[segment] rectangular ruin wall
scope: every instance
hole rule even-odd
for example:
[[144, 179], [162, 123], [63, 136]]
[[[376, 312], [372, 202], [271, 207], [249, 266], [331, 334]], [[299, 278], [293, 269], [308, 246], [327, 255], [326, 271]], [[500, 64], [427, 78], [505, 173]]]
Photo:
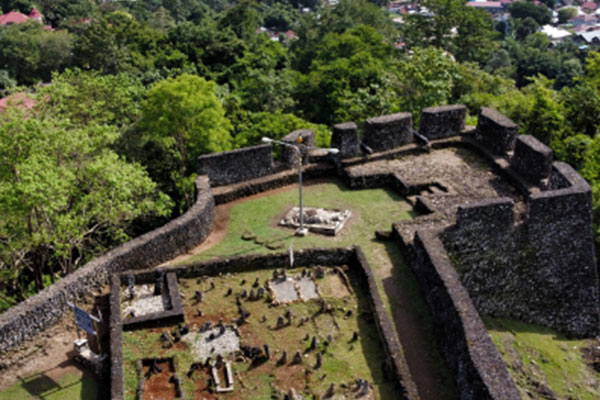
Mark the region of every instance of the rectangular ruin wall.
[[470, 293], [466, 290], [448, 257], [445, 249], [436, 232], [426, 231], [419, 231], [415, 234], [411, 263], [432, 314], [439, 347], [448, 366], [453, 373], [461, 399], [476, 400], [506, 400], [521, 399], [520, 394], [508, 372], [505, 364], [493, 343], [470, 297]]
[[[376, 282], [369, 265], [361, 249], [356, 248], [321, 248], [305, 249], [294, 252], [294, 266], [312, 267], [321, 265], [330, 266], [348, 265], [358, 276], [361, 287], [368, 295], [369, 303], [381, 344], [387, 357], [384, 363], [388, 373], [399, 391], [400, 398], [410, 400], [418, 400], [418, 393], [409, 371], [400, 345], [389, 320], [377, 288]], [[258, 269], [274, 269], [289, 265], [289, 254], [285, 252], [263, 255], [250, 255], [199, 262], [181, 266], [168, 267], [169, 274], [184, 278], [191, 278], [229, 273], [252, 271]], [[120, 276], [114, 276], [110, 300], [111, 314], [110, 325], [111, 369], [111, 398], [122, 398], [124, 391], [122, 341], [123, 322], [121, 318], [120, 293], [119, 287], [125, 278]], [[154, 275], [154, 269], [135, 273], [136, 281], [150, 281]]]
[[563, 163], [553, 163], [554, 181], [570, 185], [559, 189], [532, 193], [527, 201], [528, 207], [524, 222], [514, 227], [511, 222], [514, 218], [512, 203], [507, 199], [495, 199], [471, 204], [458, 210], [456, 225], [443, 232], [443, 240], [463, 283], [468, 290], [479, 312], [485, 315], [510, 317], [549, 327], [576, 337], [590, 337], [598, 334], [600, 325], [598, 283], [592, 228], [592, 204], [590, 187], [571, 167]]

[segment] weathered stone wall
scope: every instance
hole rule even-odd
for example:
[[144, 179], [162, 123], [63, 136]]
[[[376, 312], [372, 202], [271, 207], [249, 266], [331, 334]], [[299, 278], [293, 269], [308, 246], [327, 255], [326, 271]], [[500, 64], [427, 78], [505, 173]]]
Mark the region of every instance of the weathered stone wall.
[[598, 334], [600, 325], [598, 282], [598, 276], [593, 243], [591, 190], [588, 184], [566, 163], [554, 163], [554, 181], [563, 184], [569, 182], [569, 187], [533, 193], [527, 201], [528, 209], [523, 222], [514, 228], [512, 204], [508, 199], [495, 199], [462, 207], [458, 212], [456, 225], [447, 230], [442, 237], [463, 283], [468, 290], [479, 312], [485, 315], [509, 317], [547, 326], [577, 337], [590, 337]]
[[518, 131], [518, 126], [512, 121], [497, 111], [486, 107], [482, 107], [479, 116], [477, 128], [475, 134], [475, 139], [496, 154], [503, 155], [514, 149], [516, 136]]
[[198, 175], [208, 175], [212, 186], [226, 185], [251, 179], [266, 175], [273, 172], [273, 165], [272, 144], [261, 144], [226, 152], [203, 155], [198, 158]]
[[394, 148], [412, 142], [413, 138], [412, 127], [413, 129], [412, 116], [409, 112], [398, 113], [371, 118], [366, 121], [363, 139], [365, 144], [375, 151], [382, 151]]
[[447, 106], [432, 107], [423, 109], [421, 113], [419, 134], [420, 133], [429, 139], [438, 139], [452, 136], [460, 134], [465, 129], [466, 105], [445, 105]]
[[[350, 272], [356, 274], [362, 289], [368, 294], [369, 302], [381, 344], [386, 355], [384, 366], [392, 379], [397, 385], [401, 399], [419, 400], [416, 386], [411, 376], [402, 351], [384, 307], [372, 272], [360, 248], [313, 248], [294, 251], [294, 266], [311, 267], [320, 265], [331, 266], [350, 265]], [[179, 277], [194, 278], [200, 276], [278, 268], [289, 267], [289, 252], [243, 256], [206, 261], [168, 268], [169, 274], [174, 273]], [[122, 322], [119, 313], [112, 310], [120, 310], [120, 296], [117, 291], [122, 281], [118, 276], [113, 276], [111, 288], [111, 318], [110, 322], [111, 340], [111, 398], [122, 398], [124, 390], [122, 344]], [[154, 270], [135, 272], [136, 280], [152, 280]]]
[[201, 243], [211, 231], [215, 214], [215, 205], [207, 177], [201, 176], [196, 180], [197, 194], [196, 202], [185, 214], [161, 227], [132, 240], [96, 258], [68, 276], [0, 315], [0, 353], [6, 352], [59, 321], [70, 309], [66, 302], [77, 302], [109, 282], [109, 277], [114, 273], [126, 270], [148, 268], [174, 258]]
[[554, 165], [560, 175], [572, 185], [566, 188], [538, 193], [531, 196], [528, 207], [528, 215], [526, 235], [529, 246], [525, 254], [536, 261], [537, 269], [530, 271], [533, 284], [539, 283], [539, 290], [531, 290], [533, 298], [539, 301], [541, 312], [533, 309], [529, 316], [532, 321], [546, 325], [577, 336], [588, 337], [598, 335], [600, 324], [599, 306], [598, 274], [594, 248], [594, 237], [592, 227], [592, 193], [589, 185], [576, 171], [567, 164], [558, 161]]
[[467, 291], [463, 286], [457, 273], [449, 259], [442, 243], [435, 232], [418, 231], [415, 236], [411, 264], [433, 316], [434, 326], [441, 352], [454, 376], [461, 399], [465, 400], [506, 399], [521, 399], [520, 395], [501, 358], [475, 308]]
[[532, 136], [528, 135], [517, 135], [514, 154], [511, 158], [511, 166], [516, 172], [532, 183], [537, 184], [541, 181], [550, 177], [552, 169], [553, 154], [551, 148], [542, 143]]

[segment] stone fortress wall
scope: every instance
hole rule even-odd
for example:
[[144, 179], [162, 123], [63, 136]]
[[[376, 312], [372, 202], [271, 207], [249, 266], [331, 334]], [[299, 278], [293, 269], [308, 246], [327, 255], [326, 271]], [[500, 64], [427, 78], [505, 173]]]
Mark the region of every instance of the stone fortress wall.
[[[419, 133], [430, 140], [429, 148], [464, 147], [481, 155], [493, 166], [494, 171], [515, 187], [526, 204], [525, 211], [518, 209], [513, 198], [494, 198], [469, 202], [458, 207], [449, 224], [436, 224], [432, 215], [440, 212], [424, 198], [417, 198], [416, 207], [428, 214], [410, 221], [393, 224], [393, 231], [420, 283], [433, 315], [439, 326], [441, 350], [456, 377], [462, 398], [520, 398], [478, 314], [510, 317], [548, 326], [576, 337], [596, 335], [600, 327], [598, 276], [593, 244], [591, 188], [568, 164], [552, 161], [552, 151], [533, 137], [516, 136], [518, 126], [494, 110], [482, 108], [476, 130], [464, 131], [466, 108], [460, 104], [426, 109], [422, 111]], [[93, 289], [108, 283], [111, 274], [126, 270], [153, 267], [204, 241], [212, 228], [215, 205], [295, 182], [297, 178], [295, 169], [274, 168], [271, 144], [200, 157], [199, 161], [198, 196], [196, 204], [184, 215], [162, 227], [124, 244], [87, 264], [79, 270], [0, 316], [0, 352], [7, 351], [55, 323], [68, 311], [67, 301], [77, 301]], [[333, 126], [332, 145], [341, 151], [338, 158], [320, 158], [303, 168], [307, 178], [340, 176], [353, 188], [390, 186], [406, 197], [436, 186], [436, 177], [418, 184], [408, 181], [399, 173], [355, 173], [350, 167], [374, 161], [424, 153], [423, 147], [413, 142], [412, 116], [400, 113], [367, 120], [362, 138], [355, 123], [350, 122]], [[362, 154], [363, 143], [377, 151], [372, 154]], [[301, 131], [304, 138], [310, 142], [310, 131]]]
[[76, 271], [0, 315], [0, 353], [4, 353], [28, 340], [43, 330], [56, 324], [70, 309], [68, 302], [76, 303], [100, 289], [108, 283], [111, 275], [125, 270], [149, 268], [169, 260], [189, 250], [205, 239], [210, 233], [215, 215], [215, 206], [207, 176], [196, 179], [196, 202], [186, 213], [161, 227], [138, 237], [94, 259]]

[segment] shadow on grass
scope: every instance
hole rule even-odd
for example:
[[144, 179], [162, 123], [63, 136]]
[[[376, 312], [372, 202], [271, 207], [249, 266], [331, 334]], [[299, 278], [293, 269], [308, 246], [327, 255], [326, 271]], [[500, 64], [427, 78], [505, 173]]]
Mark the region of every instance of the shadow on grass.
[[[46, 374], [51, 370], [48, 370], [31, 376], [26, 378], [21, 378], [20, 386], [31, 398], [44, 399], [80, 399], [84, 400], [105, 399], [109, 398], [108, 391], [98, 389], [105, 385], [99, 385], [97, 378], [93, 375], [85, 372], [80, 376], [72, 376], [66, 375], [59, 382], [53, 379]], [[17, 394], [13, 397], [6, 398], [23, 399], [22, 395]]]
[[390, 301], [392, 319], [399, 337], [412, 377], [416, 384], [422, 400], [446, 399], [458, 399], [458, 393], [450, 373], [445, 364], [437, 348], [437, 342], [434, 335], [433, 320], [415, 276], [402, 255], [399, 246], [391, 241], [382, 242], [393, 265], [392, 276], [383, 280], [383, 288]]

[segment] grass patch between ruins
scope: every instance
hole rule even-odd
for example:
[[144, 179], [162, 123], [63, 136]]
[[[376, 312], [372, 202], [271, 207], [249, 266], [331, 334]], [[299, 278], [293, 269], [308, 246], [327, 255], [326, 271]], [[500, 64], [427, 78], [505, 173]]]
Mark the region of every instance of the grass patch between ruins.
[[551, 329], [509, 319], [484, 317], [484, 321], [494, 344], [498, 349], [522, 395], [523, 399], [541, 399], [552, 398], [590, 400], [600, 398], [600, 374], [587, 364], [584, 354], [584, 350], [593, 350], [599, 344], [592, 340], [571, 340], [557, 333]]
[[[392, 321], [394, 312], [405, 308], [413, 317], [426, 348], [419, 355], [433, 368], [434, 380], [442, 399], [452, 399], [457, 397], [455, 385], [437, 349], [430, 314], [413, 273], [405, 262], [398, 246], [394, 242], [375, 240], [375, 230], [390, 230], [393, 222], [415, 218], [417, 214], [405, 199], [392, 190], [385, 188], [352, 190], [336, 179], [326, 182], [312, 183], [304, 185], [303, 198], [305, 207], [319, 207], [331, 209], [347, 209], [352, 211], [351, 219], [337, 236], [333, 237], [310, 233], [305, 237], [295, 237], [293, 229], [277, 226], [280, 218], [293, 206], [298, 205], [298, 191], [296, 187], [267, 196], [240, 201], [231, 208], [226, 236], [213, 247], [187, 259], [183, 263], [240, 255], [264, 253], [287, 250], [292, 242], [294, 249], [321, 247], [360, 246], [364, 252], [376, 278], [376, 282], [386, 310]], [[258, 241], [241, 239], [247, 229], [257, 236]], [[387, 290], [394, 286], [403, 293], [403, 299]], [[280, 249], [270, 250], [267, 243], [279, 245]]]

